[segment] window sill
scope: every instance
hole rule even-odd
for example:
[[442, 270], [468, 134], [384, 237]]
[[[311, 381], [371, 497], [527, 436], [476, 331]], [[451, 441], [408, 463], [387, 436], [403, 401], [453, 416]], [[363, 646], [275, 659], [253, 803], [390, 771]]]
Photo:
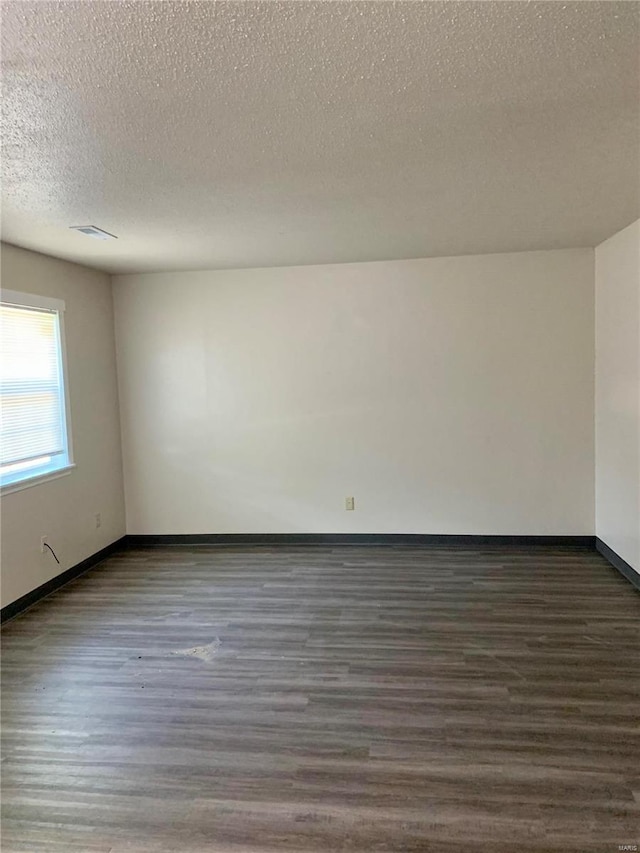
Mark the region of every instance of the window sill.
[[56, 479], [66, 476], [77, 466], [73, 463], [69, 463], [68, 465], [39, 475], [35, 475], [12, 483], [0, 486], [0, 494], [3, 496], [7, 494], [29, 488]]

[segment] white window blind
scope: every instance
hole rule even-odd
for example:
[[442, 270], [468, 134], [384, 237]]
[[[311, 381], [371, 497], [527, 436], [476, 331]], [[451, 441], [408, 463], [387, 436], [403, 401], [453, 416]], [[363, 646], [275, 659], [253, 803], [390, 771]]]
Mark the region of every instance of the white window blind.
[[0, 472], [3, 484], [8, 484], [55, 470], [68, 464], [68, 453], [60, 319], [59, 312], [55, 309], [10, 304], [2, 302], [0, 306], [0, 381], [1, 403], [0, 438]]

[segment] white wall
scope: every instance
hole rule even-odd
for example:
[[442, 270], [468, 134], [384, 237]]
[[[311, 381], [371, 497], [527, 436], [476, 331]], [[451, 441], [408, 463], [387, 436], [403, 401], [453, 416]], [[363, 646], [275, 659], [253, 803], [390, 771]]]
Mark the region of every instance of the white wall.
[[[65, 322], [73, 445], [76, 468], [64, 477], [2, 496], [2, 540], [2, 606], [6, 605], [121, 537], [125, 530], [111, 285], [107, 275], [56, 259], [3, 244], [1, 256], [2, 286], [8, 289], [63, 299], [66, 303]], [[51, 555], [40, 553], [40, 538], [47, 535], [62, 564], [58, 566]], [[94, 515], [100, 512], [103, 526], [96, 530]]]
[[[139, 534], [229, 532], [385, 532], [485, 534], [593, 534], [594, 524], [594, 315], [593, 250], [587, 249], [307, 267], [118, 276], [114, 280], [117, 343], [128, 533]], [[356, 512], [345, 512], [344, 497], [355, 495]]]
[[640, 573], [640, 219], [597, 247], [595, 253], [596, 287], [596, 535]]

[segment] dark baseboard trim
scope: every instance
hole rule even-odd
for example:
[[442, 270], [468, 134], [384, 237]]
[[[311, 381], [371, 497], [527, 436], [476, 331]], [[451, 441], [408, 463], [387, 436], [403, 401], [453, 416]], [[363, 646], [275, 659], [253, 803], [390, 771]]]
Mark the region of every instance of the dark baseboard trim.
[[180, 545], [196, 546], [203, 545], [385, 545], [389, 544], [471, 548], [553, 546], [593, 549], [594, 547], [628, 580], [636, 587], [640, 589], [640, 576], [630, 566], [602, 541], [592, 536], [534, 536], [419, 534], [356, 534], [346, 533], [309, 534], [301, 533], [281, 534], [266, 533], [262, 534], [206, 534], [126, 535], [3, 608], [0, 612], [0, 622], [4, 624], [52, 593], [96, 566], [108, 557], [129, 547], [158, 547]]
[[128, 535], [127, 539], [130, 546], [211, 545], [309, 545], [313, 544], [332, 545], [385, 545], [390, 544], [413, 545], [480, 547], [509, 546], [513, 547], [550, 546], [562, 546], [581, 547], [593, 549], [595, 542], [595, 536], [526, 536], [421, 534], [358, 534], [344, 533], [310, 534], [302, 533], [226, 534]]
[[631, 566], [604, 542], [599, 538], [595, 538], [595, 548], [605, 559], [637, 589], [640, 590], [640, 574], [634, 570]]
[[3, 624], [16, 616], [68, 583], [91, 569], [114, 553], [121, 551], [127, 547], [127, 537], [124, 536], [72, 567], [65, 571], [13, 602], [5, 606], [0, 612], [0, 622]]

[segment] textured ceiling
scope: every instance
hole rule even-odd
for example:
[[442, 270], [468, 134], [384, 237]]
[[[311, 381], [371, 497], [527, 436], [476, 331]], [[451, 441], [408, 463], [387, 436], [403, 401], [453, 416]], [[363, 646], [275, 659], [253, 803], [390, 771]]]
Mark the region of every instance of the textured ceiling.
[[[3, 126], [3, 237], [7, 241], [112, 271], [242, 267], [367, 260], [594, 245], [640, 215], [640, 4], [633, 2], [260, 2], [101, 2], [10, 2], [2, 2]], [[103, 243], [68, 230], [69, 225], [94, 224], [120, 237]]]

